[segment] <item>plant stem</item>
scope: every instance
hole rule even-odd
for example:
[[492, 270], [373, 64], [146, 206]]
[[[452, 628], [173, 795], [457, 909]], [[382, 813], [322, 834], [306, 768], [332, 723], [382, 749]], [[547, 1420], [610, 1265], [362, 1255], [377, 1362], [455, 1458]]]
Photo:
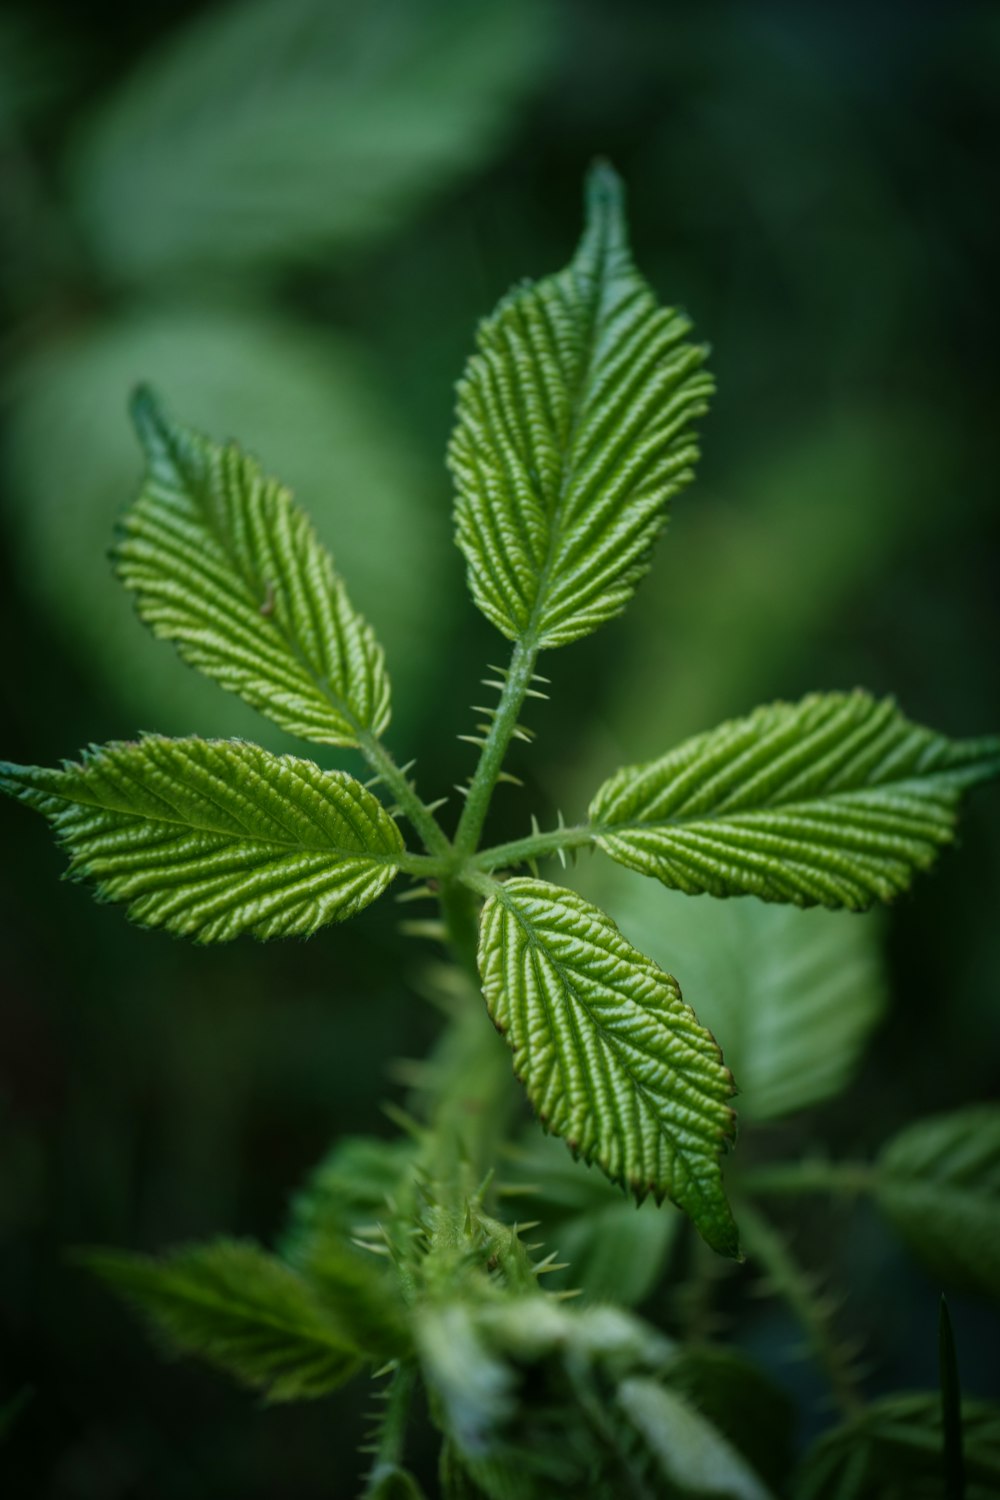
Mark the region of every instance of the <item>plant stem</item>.
[[597, 830], [591, 825], [575, 825], [529, 836], [485, 849], [473, 855], [468, 862], [472, 868], [488, 871], [551, 856], [562, 850], [578, 848], [592, 843]]
[[793, 1195], [811, 1193], [826, 1193], [850, 1195], [859, 1195], [873, 1190], [877, 1180], [876, 1170], [871, 1165], [861, 1162], [831, 1162], [820, 1160], [806, 1160], [752, 1169], [739, 1176], [739, 1191], [755, 1195]]
[[811, 1353], [828, 1378], [836, 1405], [846, 1417], [854, 1417], [861, 1411], [862, 1405], [850, 1359], [850, 1351], [838, 1342], [831, 1324], [831, 1308], [812, 1284], [812, 1278], [794, 1259], [785, 1241], [772, 1224], [745, 1200], [740, 1200], [736, 1217], [750, 1257], [757, 1259], [766, 1272], [774, 1291], [785, 1300], [802, 1327]]
[[405, 1435], [410, 1405], [416, 1382], [416, 1372], [413, 1365], [403, 1364], [396, 1369], [389, 1388], [385, 1395], [386, 1406], [384, 1414], [379, 1424], [378, 1439], [373, 1463], [367, 1477], [362, 1497], [373, 1495], [382, 1481], [392, 1476], [400, 1467], [404, 1453]]
[[500, 699], [465, 801], [454, 842], [456, 853], [467, 857], [475, 851], [509, 744], [518, 726], [518, 717], [531, 684], [539, 648], [532, 638], [516, 641]]
[[431, 854], [445, 856], [451, 853], [451, 844], [432, 813], [424, 803], [388, 750], [376, 736], [366, 730], [358, 733], [358, 744], [362, 754], [393, 794], [401, 808]]

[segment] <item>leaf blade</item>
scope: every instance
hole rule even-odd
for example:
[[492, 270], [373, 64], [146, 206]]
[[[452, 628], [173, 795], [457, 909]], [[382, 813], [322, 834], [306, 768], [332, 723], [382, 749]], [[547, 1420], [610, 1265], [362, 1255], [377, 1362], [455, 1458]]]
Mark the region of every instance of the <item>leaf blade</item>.
[[510, 293], [479, 329], [476, 349], [459, 384], [456, 421], [447, 459], [456, 484], [456, 540], [466, 559], [469, 588], [478, 607], [509, 639], [530, 638], [543, 648], [559, 646], [584, 636], [622, 611], [649, 565], [651, 549], [664, 523], [668, 500], [692, 479], [697, 452], [690, 425], [705, 413], [713, 381], [703, 370], [704, 348], [683, 342], [690, 322], [670, 309], [661, 309], [632, 264], [625, 227], [622, 185], [610, 166], [598, 163], [587, 180], [587, 225], [574, 259], [562, 273]]
[[197, 1356], [251, 1388], [262, 1390], [269, 1403], [320, 1397], [341, 1386], [361, 1368], [364, 1354], [301, 1277], [251, 1242], [222, 1240], [208, 1244], [183, 1247], [160, 1259], [112, 1251], [87, 1252], [79, 1257], [81, 1263], [105, 1281], [139, 1311], [168, 1354]]
[[138, 742], [118, 742], [86, 753], [82, 762], [56, 770], [0, 764], [0, 788], [47, 816], [71, 858], [69, 874], [94, 879], [102, 898], [126, 903], [131, 919], [203, 942], [227, 941], [245, 931], [261, 938], [310, 934], [327, 922], [351, 916], [378, 897], [396, 874], [403, 843], [397, 826], [378, 801], [347, 773], [321, 770], [312, 763], [292, 756], [275, 756], [243, 741], [168, 740], [151, 735]]
[[794, 704], [775, 703], [683, 743], [660, 760], [620, 770], [600, 788], [589, 808], [596, 842], [615, 860], [689, 894], [755, 895], [764, 900], [863, 910], [876, 899], [889, 900], [907, 887], [915, 871], [928, 868], [942, 847], [953, 839], [960, 796], [970, 786], [1000, 773], [1000, 739], [952, 741], [906, 721], [891, 699], [879, 701], [857, 690], [849, 694], [811, 695]]
[[727, 1256], [739, 1254], [737, 1231], [722, 1190], [719, 1157], [732, 1133], [734, 1116], [727, 1102], [735, 1089], [715, 1042], [684, 1003], [675, 980], [626, 942], [608, 916], [575, 894], [541, 881], [517, 879], [506, 882], [486, 903], [481, 920], [479, 963], [489, 1013], [514, 1052], [514, 1067], [543, 1123], [587, 1161], [596, 1161], [607, 1175], [640, 1196], [668, 1197], [690, 1215], [709, 1244]]
[[382, 650], [365, 620], [353, 610], [331, 559], [308, 519], [283, 486], [264, 476], [258, 463], [233, 444], [222, 447], [168, 420], [150, 390], [138, 389], [131, 410], [149, 466], [142, 489], [122, 521], [115, 559], [120, 580], [135, 594], [138, 614], [158, 638], [170, 640], [187, 662], [300, 738], [337, 746], [354, 746], [362, 732], [382, 734], [390, 718], [390, 692]]

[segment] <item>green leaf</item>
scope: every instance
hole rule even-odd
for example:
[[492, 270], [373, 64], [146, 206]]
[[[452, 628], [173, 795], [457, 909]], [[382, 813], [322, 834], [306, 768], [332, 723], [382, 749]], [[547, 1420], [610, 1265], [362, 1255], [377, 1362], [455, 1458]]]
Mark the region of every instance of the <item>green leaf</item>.
[[907, 722], [890, 699], [879, 701], [860, 691], [849, 694], [810, 695], [796, 704], [776, 703], [688, 741], [654, 763], [622, 769], [601, 787], [590, 808], [596, 842], [619, 862], [690, 894], [755, 895], [765, 900], [863, 910], [876, 899], [888, 900], [907, 888], [915, 871], [929, 868], [941, 846], [953, 840], [960, 796], [971, 785], [1000, 773], [1000, 739], [953, 741]]
[[643, 1301], [656, 1287], [683, 1220], [680, 1215], [650, 1200], [636, 1207], [612, 1183], [569, 1156], [560, 1142], [533, 1129], [510, 1154], [510, 1165], [498, 1188], [505, 1202], [512, 1199], [521, 1215], [540, 1222], [530, 1235], [567, 1266], [546, 1276], [546, 1290], [573, 1289], [582, 1291], [587, 1301], [614, 1301], [629, 1308]]
[[[796, 1500], [940, 1500], [945, 1493], [946, 1474], [940, 1397], [936, 1394], [890, 1396], [873, 1404], [854, 1420], [825, 1435], [806, 1456], [794, 1492]], [[994, 1500], [1000, 1490], [1000, 1409], [982, 1402], [964, 1401], [962, 1407], [966, 1489], [965, 1500]]]
[[686, 1495], [708, 1494], [715, 1500], [768, 1500], [770, 1492], [742, 1457], [716, 1429], [678, 1395], [650, 1378], [635, 1377], [622, 1382], [617, 1392], [617, 1404], [656, 1462], [658, 1479]]
[[736, 1348], [704, 1344], [684, 1344], [666, 1373], [665, 1379], [745, 1457], [765, 1483], [782, 1494], [792, 1465], [795, 1430], [794, 1411], [789, 1397], [760, 1367]]
[[77, 208], [97, 259], [117, 277], [160, 287], [164, 278], [257, 270], [379, 240], [495, 149], [546, 60], [549, 8], [528, 0], [472, 8], [460, 0], [384, 0], [360, 7], [343, 0], [252, 0], [200, 15], [142, 62], [85, 133], [74, 156]]
[[154, 725], [164, 733], [257, 738], [276, 751], [295, 748], [255, 712], [188, 667], [136, 623], [133, 597], [114, 584], [106, 553], [113, 529], [141, 481], [142, 457], [122, 410], [125, 395], [140, 376], [196, 416], [205, 431], [246, 436], [306, 507], [320, 535], [335, 544], [337, 563], [356, 605], [378, 610], [379, 637], [394, 668], [393, 718], [398, 728], [427, 713], [439, 659], [461, 600], [444, 587], [449, 523], [409, 432], [387, 400], [365, 351], [324, 327], [296, 327], [273, 315], [225, 306], [195, 308], [171, 303], [133, 309], [110, 322], [73, 324], [17, 371], [6, 442], [12, 557], [20, 578], [78, 670], [127, 711], [127, 721]]
[[174, 641], [183, 659], [264, 713], [291, 734], [323, 744], [353, 746], [363, 732], [381, 734], [389, 722], [389, 688], [382, 651], [366, 623], [352, 609], [328, 552], [322, 547], [308, 519], [280, 484], [264, 477], [257, 462], [233, 444], [223, 448], [169, 421], [150, 392], [140, 389], [131, 406], [148, 464], [143, 490], [124, 518], [116, 555], [119, 577], [136, 595], [139, 615], [156, 636]]
[[222, 942], [248, 931], [260, 938], [309, 934], [326, 923], [353, 915], [380, 895], [396, 874], [403, 843], [396, 824], [373, 796], [345, 772], [322, 771], [311, 762], [288, 756], [274, 756], [246, 742], [165, 739], [151, 736], [136, 742], [111, 743], [61, 770], [0, 764], [0, 787], [47, 816], [71, 857], [70, 874], [93, 879], [102, 898], [124, 902], [132, 919], [204, 942]]
[[734, 1115], [728, 1104], [735, 1087], [714, 1040], [683, 1001], [676, 981], [630, 945], [605, 913], [573, 893], [541, 881], [514, 878], [497, 889], [484, 906], [481, 922], [479, 965], [490, 1015], [514, 1052], [514, 1066], [541, 1121], [587, 1161], [596, 1161], [610, 1178], [642, 1197], [669, 1198], [690, 1215], [707, 1242], [722, 1254], [738, 1255], [738, 1235], [722, 1189], [720, 1157], [734, 1130]]
[[871, 1033], [885, 1011], [886, 996], [880, 945], [881, 914], [860, 915], [763, 903], [753, 898], [737, 901], [693, 901], [627, 871], [611, 868], [610, 878], [598, 876], [589, 893], [616, 912], [623, 929], [641, 950], [670, 972], [683, 974], [686, 992], [698, 996], [698, 1016], [717, 1039], [739, 1085], [739, 1114], [744, 1121], [778, 1119], [838, 1095], [852, 1079]]
[[985, 1104], [917, 1121], [893, 1138], [880, 1154], [876, 1184], [877, 1200], [900, 1235], [935, 1277], [948, 1284], [1000, 1300], [1000, 1161], [1000, 1105]]
[[553, 648], [586, 635], [623, 610], [649, 565], [651, 549], [665, 522], [667, 501], [692, 479], [697, 450], [691, 425], [705, 413], [714, 382], [702, 368], [706, 350], [683, 340], [692, 325], [673, 309], [661, 309], [634, 267], [628, 247], [621, 182], [609, 166], [597, 165], [588, 176], [586, 229], [570, 266], [555, 276], [511, 292], [479, 330], [477, 348], [458, 387], [457, 421], [448, 455], [457, 490], [457, 541], [466, 558], [470, 590], [478, 607], [506, 636]]
[[318, 1295], [299, 1275], [252, 1243], [220, 1240], [211, 1244], [178, 1249], [162, 1259], [112, 1252], [91, 1252], [82, 1257], [84, 1263], [139, 1310], [170, 1355], [196, 1355], [246, 1385], [264, 1392], [270, 1403], [320, 1397], [342, 1385], [360, 1369], [364, 1353]]

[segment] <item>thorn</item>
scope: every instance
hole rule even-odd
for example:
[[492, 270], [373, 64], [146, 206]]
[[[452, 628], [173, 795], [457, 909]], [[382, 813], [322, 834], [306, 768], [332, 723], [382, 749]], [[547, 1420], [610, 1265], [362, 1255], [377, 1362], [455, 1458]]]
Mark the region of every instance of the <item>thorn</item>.
[[406, 775], [413, 769], [416, 764], [416, 758], [414, 758], [398, 768], [401, 774]]
[[539, 1276], [560, 1271], [569, 1268], [569, 1262], [555, 1262], [551, 1263], [541, 1263], [534, 1268], [534, 1275]]
[[[372, 1379], [378, 1379], [383, 1378], [397, 1369], [399, 1362], [396, 1358], [389, 1361], [373, 1373]], [[383, 1394], [387, 1396], [388, 1392]]]
[[351, 1242], [359, 1248], [384, 1257], [389, 1257], [390, 1253], [389, 1248], [385, 1245], [376, 1245], [356, 1237], [351, 1236]]
[[481, 679], [481, 684], [501, 692], [503, 691], [505, 684], [491, 679]]
[[485, 747], [485, 740], [480, 736], [476, 736], [465, 734], [458, 734], [457, 739], [464, 742], [472, 744], [480, 748]]
[[476, 722], [475, 728], [483, 734], [489, 734], [491, 729], [491, 725], [487, 723], [480, 723]]
[[506, 681], [506, 680], [509, 675], [509, 669], [493, 664], [487, 664], [489, 670], [496, 673]]
[[531, 743], [536, 737], [535, 732], [530, 730], [519, 724], [514, 726], [511, 732], [513, 738], [520, 740], [526, 743]]
[[566, 826], [561, 809], [557, 809], [557, 825], [559, 830], [563, 830]]
[[366, 789], [371, 789], [382, 783], [384, 778], [381, 773], [378, 773], [364, 782], [363, 785]]
[[551, 685], [551, 679], [549, 679], [544, 675], [537, 673], [532, 673], [531, 681], [542, 683], [546, 685]]
[[566, 851], [561, 847], [557, 847], [556, 852], [558, 858], [562, 869], [566, 870], [568, 866]]
[[536, 815], [532, 812], [531, 817], [532, 836], [539, 837], [541, 830]]
[[469, 791], [468, 785], [456, 784], [454, 786], [454, 790], [458, 792], [463, 798], [467, 798]]
[[434, 898], [437, 894], [428, 884], [422, 884], [396, 894], [393, 899], [400, 904], [407, 903], [423, 899]]
[[519, 1236], [523, 1233], [538, 1227], [542, 1221], [540, 1220], [529, 1221], [515, 1223], [514, 1228], [514, 1232]]
[[529, 688], [525, 690], [525, 697], [545, 701], [549, 701], [549, 695], [543, 692]]
[[446, 805], [449, 799], [445, 796], [440, 798], [433, 802], [426, 805], [426, 811], [432, 813]]
[[488, 706], [482, 705], [478, 705], [472, 704], [471, 708], [473, 712], [482, 713], [486, 715], [491, 719], [495, 718], [497, 710]]
[[528, 866], [535, 880], [539, 878], [539, 870], [538, 861], [533, 858], [529, 858], [527, 861]]
[[497, 781], [507, 783], [523, 789], [524, 783], [520, 778], [507, 771], [500, 771], [497, 776]]
[[562, 1290], [548, 1294], [555, 1299], [563, 1301], [573, 1299], [582, 1295], [583, 1288], [573, 1288], [575, 1289]]

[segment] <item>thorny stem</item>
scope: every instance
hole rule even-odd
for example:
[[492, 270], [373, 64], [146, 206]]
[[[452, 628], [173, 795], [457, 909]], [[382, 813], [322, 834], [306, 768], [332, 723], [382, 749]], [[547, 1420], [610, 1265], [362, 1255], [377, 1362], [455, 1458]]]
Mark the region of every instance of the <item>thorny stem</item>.
[[454, 841], [455, 852], [466, 858], [475, 851], [509, 744], [518, 726], [518, 718], [531, 684], [539, 647], [533, 640], [526, 638], [516, 641], [500, 699], [466, 798]]
[[430, 853], [446, 857], [451, 851], [451, 844], [432, 813], [419, 796], [403, 770], [396, 763], [390, 752], [371, 731], [361, 731], [358, 735], [358, 745], [365, 758], [392, 793]]
[[769, 1279], [773, 1290], [785, 1300], [801, 1325], [813, 1357], [826, 1374], [835, 1402], [844, 1416], [848, 1418], [857, 1416], [863, 1405], [851, 1366], [850, 1351], [838, 1342], [830, 1323], [831, 1311], [813, 1285], [810, 1276], [795, 1260], [782, 1237], [769, 1221], [746, 1201], [740, 1201], [738, 1219], [749, 1257], [758, 1261]]
[[568, 850], [582, 847], [593, 843], [597, 828], [589, 824], [561, 828], [529, 836], [485, 849], [472, 855], [468, 862], [470, 867], [481, 870], [491, 870], [515, 865], [557, 854], [561, 850]]
[[374, 1495], [383, 1481], [387, 1480], [398, 1470], [403, 1458], [409, 1409], [416, 1382], [416, 1370], [412, 1364], [401, 1364], [396, 1370], [384, 1398], [386, 1402], [385, 1412], [380, 1421], [373, 1462], [365, 1483], [362, 1499]]

